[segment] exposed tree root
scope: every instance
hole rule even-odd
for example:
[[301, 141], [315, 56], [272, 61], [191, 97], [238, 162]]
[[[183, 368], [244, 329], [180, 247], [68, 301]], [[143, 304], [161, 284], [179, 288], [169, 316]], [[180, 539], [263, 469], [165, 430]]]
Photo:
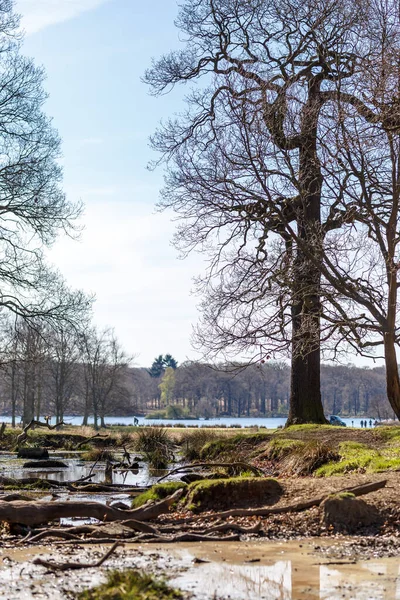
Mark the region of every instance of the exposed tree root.
[[96, 568], [101, 566], [114, 552], [118, 546], [123, 545], [120, 541], [116, 541], [107, 553], [99, 560], [95, 563], [76, 563], [72, 562], [56, 563], [39, 558], [34, 559], [33, 564], [43, 566], [51, 570], [58, 571], [74, 570], [86, 568]]
[[196, 463], [184, 466], [179, 467], [170, 471], [165, 475], [159, 479], [157, 483], [159, 483], [171, 475], [188, 469], [197, 468], [212, 468], [217, 467], [224, 468], [235, 467], [253, 472], [256, 476], [264, 476], [264, 474], [261, 470], [254, 466], [247, 463], [241, 462], [226, 463], [218, 462], [209, 462], [205, 463]]
[[177, 490], [174, 494], [152, 505], [130, 510], [120, 510], [100, 503], [92, 502], [32, 502], [20, 501], [8, 502], [0, 501], [0, 521], [4, 521], [10, 523], [16, 523], [33, 526], [57, 519], [77, 517], [86, 518], [95, 518], [102, 521], [122, 521], [126, 520], [135, 521], [145, 521], [155, 519], [161, 514], [167, 512], [170, 506], [182, 496], [182, 490]]
[[206, 518], [215, 519], [219, 518], [224, 519], [229, 517], [242, 516], [268, 516], [272, 514], [281, 514], [291, 512], [299, 512], [321, 504], [330, 494], [339, 494], [345, 492], [353, 493], [356, 496], [364, 495], [385, 487], [387, 480], [382, 480], [377, 482], [372, 482], [354, 487], [350, 487], [315, 498], [308, 501], [280, 507], [270, 508], [236, 509], [213, 513], [206, 516], [204, 514], [174, 521], [178, 524], [183, 523], [188, 523]]

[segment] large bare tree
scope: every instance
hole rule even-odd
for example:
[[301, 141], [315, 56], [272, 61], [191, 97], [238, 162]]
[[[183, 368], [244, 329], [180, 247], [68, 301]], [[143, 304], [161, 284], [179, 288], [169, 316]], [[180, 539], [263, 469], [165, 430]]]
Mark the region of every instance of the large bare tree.
[[146, 79], [155, 94], [161, 94], [177, 84], [203, 80], [204, 87], [193, 87], [187, 98], [188, 111], [164, 125], [153, 138], [153, 144], [162, 154], [167, 166], [166, 185], [161, 206], [174, 208], [182, 220], [176, 236], [177, 245], [187, 251], [197, 247], [209, 253], [210, 267], [203, 282], [205, 324], [200, 341], [215, 353], [224, 349], [261, 351], [262, 360], [271, 353], [291, 349], [292, 365], [290, 412], [288, 423], [325, 422], [320, 393], [320, 363], [321, 271], [325, 231], [341, 226], [329, 211], [323, 211], [324, 182], [319, 153], [319, 126], [323, 107], [333, 99], [325, 93], [337, 90], [337, 84], [354, 75], [354, 29], [361, 14], [357, 2], [298, 0], [185, 0], [177, 24], [186, 37], [183, 50], [164, 55], [146, 74]]

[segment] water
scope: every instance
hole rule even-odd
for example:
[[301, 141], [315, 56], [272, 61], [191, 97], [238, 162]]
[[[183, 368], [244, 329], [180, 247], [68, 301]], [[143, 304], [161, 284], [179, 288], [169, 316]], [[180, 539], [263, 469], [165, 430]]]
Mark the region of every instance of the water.
[[[318, 539], [318, 546], [315, 545], [316, 540], [293, 541], [285, 542], [255, 541], [236, 543], [220, 543], [179, 546], [171, 551], [187, 564], [191, 564], [193, 556], [205, 560], [208, 564], [196, 564], [172, 580], [171, 584], [191, 592], [197, 600], [209, 600], [213, 598], [235, 600], [340, 600], [400, 600], [400, 571], [398, 558], [375, 558], [367, 561], [361, 560], [328, 558], [315, 551], [317, 547], [332, 545], [332, 540]], [[346, 538], [342, 538], [341, 543], [346, 544]]]
[[[139, 426], [147, 425], [174, 426], [197, 427], [235, 427], [239, 428], [252, 427], [262, 427], [268, 429], [274, 429], [285, 426], [286, 421], [285, 417], [266, 418], [262, 417], [225, 417], [205, 419], [175, 419], [146, 419], [143, 417], [136, 417], [139, 422]], [[133, 426], [135, 416], [123, 417], [125, 416], [109, 416], [104, 419], [107, 425], [128, 425]], [[341, 418], [348, 427], [361, 427], [361, 421], [365, 421], [365, 418], [360, 418], [356, 417], [346, 418]], [[72, 425], [82, 425], [83, 416], [65, 416], [64, 423]], [[11, 417], [7, 416], [1, 416], [0, 420], [11, 424]], [[89, 424], [93, 424], [93, 418], [89, 418]], [[51, 424], [55, 424], [55, 418], [52, 418]], [[371, 418], [372, 426], [374, 425], [375, 420]], [[370, 420], [368, 419], [368, 429]]]

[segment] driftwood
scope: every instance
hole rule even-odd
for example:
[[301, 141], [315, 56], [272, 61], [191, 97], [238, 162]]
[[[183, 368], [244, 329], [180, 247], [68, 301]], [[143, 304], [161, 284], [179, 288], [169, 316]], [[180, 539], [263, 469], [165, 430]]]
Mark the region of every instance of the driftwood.
[[169, 507], [182, 496], [182, 490], [177, 490], [174, 494], [152, 505], [130, 510], [121, 510], [96, 502], [28, 502], [22, 501], [8, 502], [0, 501], [0, 521], [23, 524], [31, 527], [40, 524], [57, 519], [78, 517], [85, 518], [95, 518], [102, 521], [142, 521], [151, 520], [168, 511]]
[[[370, 482], [359, 486], [346, 488], [336, 491], [334, 491], [319, 497], [311, 499], [307, 501], [281, 507], [269, 508], [235, 509], [214, 513], [208, 516], [208, 518], [217, 519], [217, 518], [224, 519], [229, 517], [242, 516], [268, 516], [274, 514], [282, 514], [292, 512], [299, 512], [320, 505], [326, 498], [332, 494], [339, 494], [345, 492], [352, 493], [356, 496], [361, 496], [378, 490], [386, 486], [387, 480], [383, 480], [376, 482]], [[204, 519], [204, 515], [198, 515], [184, 519], [176, 520], [175, 523], [185, 523], [192, 522], [197, 520]]]
[[226, 463], [218, 462], [209, 462], [205, 463], [196, 463], [176, 468], [170, 471], [165, 475], [158, 479], [157, 483], [159, 483], [171, 475], [188, 469], [197, 468], [212, 468], [217, 467], [224, 468], [235, 467], [239, 468], [253, 472], [256, 476], [263, 476], [264, 474], [260, 469], [251, 465], [247, 463], [241, 462]]
[[99, 438], [104, 439], [106, 439], [110, 436], [106, 435], [104, 436], [99, 433], [98, 433], [94, 435], [86, 438], [80, 442], [75, 446], [75, 450], [78, 450], [79, 448], [87, 443], [88, 443], [95, 439]]
[[17, 436], [17, 446], [23, 443], [28, 437], [28, 432], [30, 428], [37, 427], [46, 427], [50, 430], [56, 429], [62, 425], [66, 424], [62, 421], [51, 426], [48, 421], [42, 422], [38, 420], [32, 419], [23, 429], [22, 433]]
[[149, 537], [145, 534], [141, 535], [129, 542], [163, 543], [188, 542], [214, 542], [235, 541], [239, 541], [241, 537], [237, 534], [234, 534], [222, 537], [192, 533], [184, 533], [173, 536], [165, 536]]
[[95, 563], [76, 563], [72, 562], [56, 563], [39, 558], [34, 559], [33, 564], [43, 566], [51, 570], [59, 571], [74, 570], [85, 568], [95, 568], [99, 567], [113, 554], [117, 547], [122, 545], [120, 541], [116, 541], [107, 553], [99, 560]]

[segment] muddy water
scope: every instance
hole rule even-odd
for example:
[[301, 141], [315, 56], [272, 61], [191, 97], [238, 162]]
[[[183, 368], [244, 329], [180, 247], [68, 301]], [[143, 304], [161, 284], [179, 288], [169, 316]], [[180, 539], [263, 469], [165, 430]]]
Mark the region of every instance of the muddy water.
[[[304, 600], [312, 599], [327, 600], [400, 600], [400, 560], [395, 558], [354, 561], [351, 557], [345, 560], [327, 559], [323, 551], [330, 543], [317, 540], [280, 543], [264, 541], [212, 544], [208, 543], [167, 545], [140, 545], [128, 544], [117, 551], [101, 569], [88, 569], [56, 575], [48, 572], [43, 568], [32, 564], [33, 558], [39, 554], [55, 560], [93, 561], [106, 551], [107, 546], [68, 548], [63, 545], [22, 549], [0, 549], [0, 597], [9, 599], [22, 598], [29, 600], [35, 598], [72, 598], [71, 593], [90, 587], [104, 581], [106, 570], [112, 568], [138, 568], [147, 570], [159, 576], [164, 573], [174, 586], [191, 593], [191, 598], [199, 600]], [[193, 563], [194, 559], [208, 561]]]
[[275, 543], [262, 541], [236, 544], [202, 544], [176, 548], [172, 550], [174, 556], [186, 562], [194, 558], [209, 561], [192, 566], [184, 573], [173, 579], [172, 583], [185, 590], [193, 592], [198, 600], [219, 599], [242, 600], [246, 599], [257, 600], [304, 600], [308, 599], [331, 600], [347, 599], [356, 600], [400, 600], [400, 560], [396, 558], [356, 561], [351, 558], [344, 560], [329, 558], [316, 549], [330, 544], [312, 541]]

